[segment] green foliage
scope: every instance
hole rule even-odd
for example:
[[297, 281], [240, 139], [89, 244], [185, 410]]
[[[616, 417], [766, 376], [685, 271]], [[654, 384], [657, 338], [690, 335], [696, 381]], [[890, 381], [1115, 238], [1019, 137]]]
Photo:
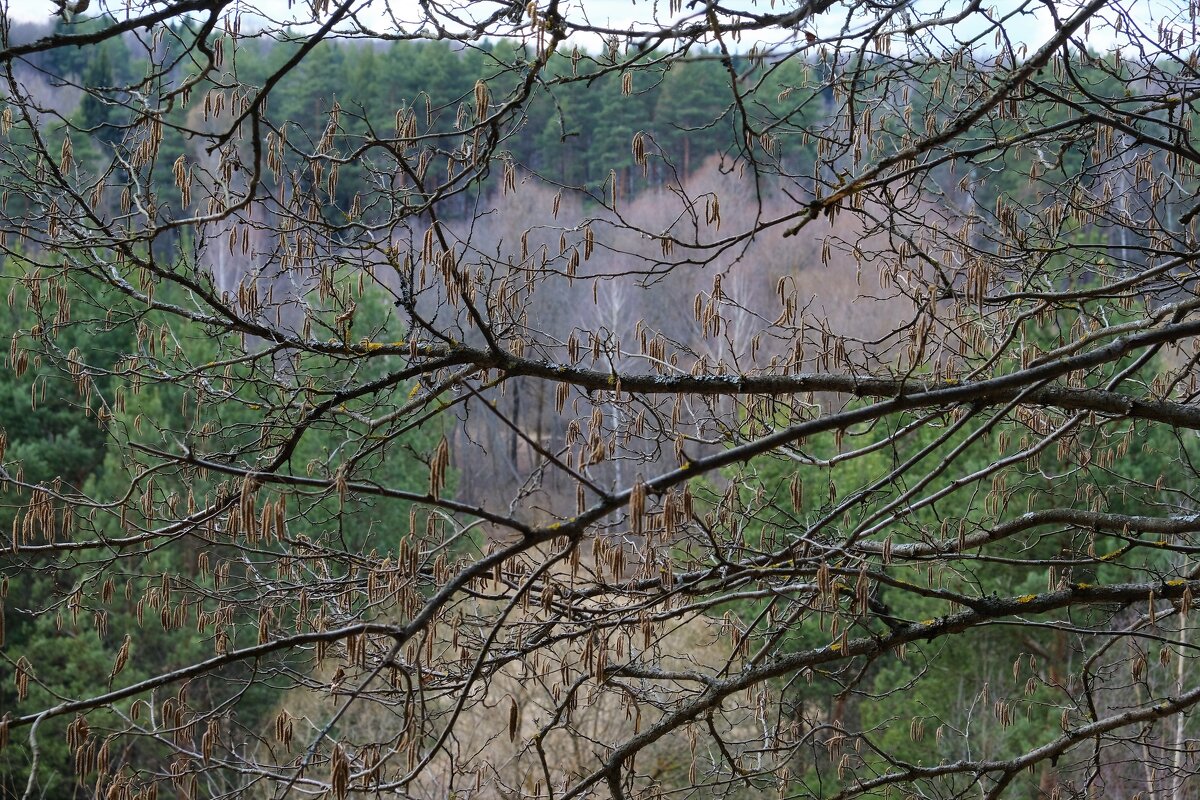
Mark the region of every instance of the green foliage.
[[[969, 598], [1032, 596], [1058, 586], [1120, 583], [1134, 570], [1169, 575], [1180, 559], [1154, 538], [1064, 526], [1066, 535], [1050, 536], [1040, 526], [988, 545], [988, 558], [961, 560], [953, 570], [937, 557], [891, 559], [883, 553], [902, 547], [952, 547], [1028, 512], [1078, 506], [1082, 497], [1093, 512], [1152, 515], [1161, 504], [1162, 463], [1194, 463], [1198, 453], [1194, 437], [1177, 437], [1164, 428], [1122, 421], [1077, 435], [1065, 417], [1035, 416], [1013, 422], [963, 407], [926, 417], [900, 415], [890, 427], [854, 428], [814, 437], [781, 456], [757, 460], [726, 475], [728, 489], [703, 495], [707, 528], [732, 565], [787, 548], [793, 561], [763, 564], [764, 573], [829, 614], [812, 614], [803, 625], [775, 618], [771, 598], [726, 602], [711, 613], [730, 613], [754, 643], [777, 641], [782, 652], [816, 650], [933, 621], [964, 609], [941, 596], [944, 591]], [[1105, 624], [1111, 609], [1042, 614], [1039, 626], [1002, 625], [974, 630], [971, 636], [915, 642], [883, 658], [840, 665], [838, 671], [815, 670], [806, 683], [780, 683], [798, 721], [830, 721], [865, 731], [873, 750], [916, 765], [972, 758], [1005, 759], [1038, 745], [1076, 703], [1067, 679], [1071, 629]], [[827, 541], [847, 538], [878, 543], [879, 557], [857, 565], [828, 562], [815, 566], [805, 556]], [[1073, 315], [1042, 320], [1030, 339], [1042, 336], [1047, 348], [1063, 344], [1057, 330], [1073, 330]], [[834, 763], [817, 759], [799, 771], [808, 786], [836, 784]], [[1130, 361], [1113, 365], [1128, 381], [1151, 381], [1159, 368], [1152, 359], [1130, 374]], [[883, 770], [896, 763], [866, 754], [867, 768]], [[837, 608], [846, 622], [843, 631], [826, 624]], [[997, 464], [1018, 463], [1000, 478]], [[1043, 438], [1062, 425], [1061, 436]], [[914, 506], [914, 498], [935, 498]]]
[[[25, 541], [34, 545], [69, 539], [117, 540], [166, 524], [155, 509], [234, 491], [226, 476], [200, 470], [148, 473], [141, 452], [177, 445], [174, 436], [189, 425], [212, 432], [222, 447], [252, 449], [261, 439], [262, 406], [285, 402], [248, 366], [229, 372], [233, 393], [222, 401], [200, 404], [186, 382], [162, 381], [138, 388], [145, 370], [175, 369], [175, 352], [197, 359], [217, 358], [229, 344], [202, 326], [138, 309], [135, 302], [77, 275], [9, 260], [4, 282], [14, 288], [6, 322], [17, 335], [15, 366], [0, 375], [0, 427], [8, 441], [4, 461], [26, 488], [0, 496], [0, 524], [8, 531], [29, 523], [29, 500], [40, 492], [79, 498], [118, 498], [131, 491], [143, 494], [142, 512], [120, 512], [108, 506], [70, 512], [53, 500], [57, 524]], [[210, 528], [182, 528], [168, 548], [104, 547], [61, 558], [52, 551], [32, 558], [0, 555], [0, 575], [8, 594], [0, 600], [5, 635], [0, 666], [0, 710], [17, 714], [54, 704], [54, 698], [89, 696], [202, 661], [215, 651], [255, 645], [260, 635], [257, 608], [265, 597], [253, 562], [246, 560], [247, 546], [285, 552], [299, 544], [373, 558], [394, 557], [409, 530], [411, 501], [355, 494], [344, 499], [317, 493], [290, 511], [286, 538], [243, 542]], [[330, 474], [339, 463], [353, 463], [376, 483], [420, 496], [427, 488], [425, 460], [441, 438], [441, 430], [417, 428], [382, 446], [374, 431], [354, 420], [355, 400], [338, 409], [338, 425], [320, 422], [305, 428], [282, 475]], [[238, 723], [259, 730], [279, 702], [278, 688], [253, 678], [271, 659], [258, 663], [240, 663], [187, 685], [192, 699], [214, 708], [236, 699]], [[38, 796], [74, 798], [74, 752], [66, 745], [68, 718], [58, 718], [39, 730]], [[382, 377], [397, 366], [392, 358], [380, 357], [361, 364], [331, 358], [308, 372], [316, 395], [358, 380]], [[390, 341], [402, 338], [386, 295], [374, 290], [356, 295], [354, 333]], [[28, 778], [29, 752], [19, 741], [0, 752], [0, 794], [19, 797]], [[212, 626], [219, 606], [202, 599], [224, 581], [246, 602], [226, 626]], [[124, 702], [115, 712], [89, 716], [96, 748], [109, 732], [127, 727], [132, 707]], [[60, 306], [75, 319], [95, 314], [92, 324], [45, 331], [37, 321], [54, 317]], [[63, 378], [63, 363], [87, 363], [97, 373], [85, 389]], [[17, 699], [15, 679], [19, 664], [33, 665], [27, 698]], [[120, 673], [112, 674], [127, 632], [137, 644]], [[375, 613], [364, 594], [347, 610], [365, 617]], [[291, 625], [294, 609], [280, 608], [275, 625]], [[351, 297], [351, 284], [339, 280], [336, 295]], [[294, 420], [276, 418], [281, 438]], [[264, 491], [258, 503], [277, 501], [277, 493]], [[83, 596], [104, 598], [101, 603], [80, 605]], [[155, 754], [139, 754], [140, 763], [153, 763]], [[168, 338], [181, 348], [162, 349]]]

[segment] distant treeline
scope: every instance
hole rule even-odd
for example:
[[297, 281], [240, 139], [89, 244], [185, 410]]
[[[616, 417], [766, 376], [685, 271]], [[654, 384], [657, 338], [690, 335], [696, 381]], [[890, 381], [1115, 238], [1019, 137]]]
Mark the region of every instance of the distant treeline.
[[[640, 60], [638, 72], [617, 68], [610, 53], [591, 53], [564, 46], [550, 60], [548, 68], [528, 88], [534, 97], [520, 123], [493, 132], [516, 167], [559, 184], [609, 194], [614, 175], [620, 197], [680, 180], [713, 154], [733, 155], [746, 144], [746, 120], [756, 133], [751, 146], [789, 171], [812, 164], [816, 144], [798, 131], [830, 116], [832, 97], [822, 64], [795, 59], [761, 63], [753, 70], [743, 54], [726, 63], [715, 50], [692, 53], [687, 59], [668, 59], [653, 53]], [[272, 89], [266, 120], [277, 129], [284, 129], [292, 155], [312, 154], [336, 104], [339, 111], [332, 155], [345, 155], [373, 139], [394, 140], [399, 135], [436, 135], [424, 140], [443, 161], [462, 140], [437, 139], [475, 121], [476, 83], [485, 82], [492, 109], [523, 92], [534, 53], [501, 40], [467, 48], [436, 41], [323, 41]], [[183, 52], [196, 33], [176, 26], [81, 48], [59, 48], [39, 53], [27, 62], [43, 75], [66, 76], [86, 89], [71, 121], [93, 135], [81, 154], [103, 160], [103, 149], [117, 144], [138, 113], [136, 93], [121, 90], [144, 81], [182, 81], [200, 70], [188, 55], [174, 61], [167, 74], [152, 74], [148, 69], [150, 50]], [[210, 45], [221, 50], [224, 76], [210, 75], [172, 109], [166, 120], [193, 124], [205, 89], [220, 91], [223, 83], [260, 86], [295, 54], [302, 37], [293, 41], [266, 39], [213, 39]], [[340, 175], [335, 204], [348, 208], [355, 194], [371, 189], [362, 164], [352, 164]], [[170, 163], [187, 149], [186, 138], [168, 129], [156, 161]], [[18, 33], [27, 39], [53, 31], [27, 28]], [[635, 158], [634, 139], [638, 133], [646, 164]], [[739, 102], [731, 89], [731, 70], [739, 75]], [[368, 156], [363, 163], [384, 166], [387, 159]], [[76, 21], [68, 30], [76, 35], [87, 28]]]
[[[724, 155], [729, 169], [753, 157], [763, 174], [778, 172], [804, 191], [838, 187], [872, 151], [882, 130], [915, 128], [933, 131], [945, 122], [946, 110], [965, 98], [945, 97], [947, 62], [933, 58], [912, 60], [904, 83], [852, 84], [843, 77], [854, 72], [828, 60], [822, 51], [780, 60], [738, 53], [725, 60], [717, 50], [692, 50], [685, 59], [652, 52], [625, 68], [626, 42], [591, 53], [563, 44], [533, 80], [529, 71], [537, 53], [507, 41], [484, 40], [473, 46], [434, 41], [323, 41], [271, 89], [265, 120], [283, 135], [282, 162], [292, 174], [288, 192], [306, 189], [308, 156], [347, 157], [328, 205], [346, 212], [359, 199], [398, 187], [379, 185], [379, 176], [400, 173], [398, 158], [416, 162], [423, 153], [438, 180], [470, 158], [469, 137], [451, 135], [479, 120], [477, 84], [485, 85], [488, 108], [492, 112], [527, 90], [533, 95], [522, 118], [485, 133], [498, 141], [498, 150], [522, 175], [536, 173], [551, 184], [582, 189], [599, 198], [612, 195], [629, 198], [646, 189], [680, 184], [709, 157]], [[30, 58], [31, 75], [68, 77], [81, 99], [70, 120], [90, 136], [75, 143], [77, 160], [102, 172], [112, 164], [108, 153], [144, 114], [135, 88], [143, 81], [177, 84], [201, 72], [188, 45], [198, 34], [178, 24], [82, 48], [55, 48]], [[304, 38], [252, 38], [243, 33], [236, 47], [230, 37], [211, 35], [207, 46], [221, 55], [220, 66], [171, 107], [148, 183], [158, 189], [161, 212], [180, 213], [169, 166], [188, 150], [188, 138], [173, 127], [203, 127], [207, 92], [232, 93], [228, 87], [260, 87], [295, 55]], [[1064, 155], [1027, 152], [1018, 145], [966, 176], [946, 174], [947, 191], [959, 184], [981, 207], [992, 207], [999, 196], [1028, 196], [1030, 175], [1053, 165], [1065, 179], [1085, 168], [1077, 152], [1064, 147]], [[1071, 72], [1082, 87], [1095, 89], [1135, 79], [1123, 65], [1081, 55]], [[1021, 130], [1020, 114], [1007, 113], [980, 122], [980, 139], [1005, 138]], [[20, 28], [12, 36], [28, 39], [54, 32], [85, 33], [89, 22]], [[169, 70], [157, 73], [148, 69], [150, 51], [168, 55]], [[848, 126], [858, 131], [855, 148], [833, 148]], [[984, 89], [995, 66], [982, 62], [971, 67]], [[484, 193], [498, 187], [501, 176], [494, 166], [483, 182]], [[1068, 91], [1082, 108], [1093, 104], [1084, 91]], [[1131, 141], [1129, 164], [1140, 149]]]

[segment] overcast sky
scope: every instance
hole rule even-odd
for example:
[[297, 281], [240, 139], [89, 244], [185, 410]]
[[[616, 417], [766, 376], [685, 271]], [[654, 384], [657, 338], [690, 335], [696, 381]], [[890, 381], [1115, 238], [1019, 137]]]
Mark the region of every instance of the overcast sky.
[[[645, 21], [650, 14], [663, 11], [667, 0], [568, 0], [566, 16], [576, 18], [585, 12], [591, 23], [625, 28], [635, 19]], [[290, 19], [299, 22], [311, 22], [310, 0], [254, 0], [241, 5], [244, 9], [256, 8], [278, 20]], [[24, 22], [43, 21], [51, 18], [56, 8], [53, 0], [0, 0], [0, 8], [11, 20]], [[389, 3], [399, 17], [417, 18], [419, 12], [416, 0], [364, 0], [364, 21], [379, 25], [380, 30], [385, 30], [389, 25], [382, 11]], [[1012, 35], [1034, 48], [1051, 27], [1042, 7], [1038, 5], [1040, 15], [1027, 15], [1006, 26]], [[1126, 4], [1138, 9], [1137, 18], [1144, 19], [1147, 27], [1157, 23], [1155, 16], [1169, 13], [1177, 4], [1160, 0], [1132, 1]], [[844, 15], [826, 14], [812, 25], [820, 35], [832, 35], [845, 23]], [[784, 10], [796, 0], [742, 0], [746, 6], [773, 7], [778, 11]], [[1105, 49], [1112, 39], [1100, 26], [1094, 26], [1089, 42], [1097, 48]], [[91, 0], [91, 14], [98, 8], [118, 9], [118, 14], [125, 9], [125, 0]], [[933, 0], [913, 0], [917, 10], [927, 6], [930, 11], [940, 8], [942, 4]], [[1015, 3], [998, 0], [992, 5], [1000, 15], [1004, 14], [1006, 7], [1012, 8]], [[948, 11], [952, 11], [966, 0], [950, 0]], [[490, 11], [496, 7], [493, 3], [482, 2], [479, 6]], [[741, 42], [742, 49], [748, 49], [757, 42], [746, 40]], [[961, 36], [968, 31], [957, 30]], [[776, 31], [782, 36], [788, 32]]]
[[[582, 8], [586, 7], [589, 18], [596, 23], [623, 25], [638, 17], [644, 18], [652, 3], [644, 0], [639, 3], [628, 0], [575, 0], [567, 4], [577, 12]], [[246, 9], [255, 8], [278, 19], [294, 18], [298, 20], [311, 21], [310, 0], [253, 0], [240, 5]], [[47, 20], [55, 13], [57, 6], [52, 0], [0, 0], [0, 8], [6, 8], [10, 18], [22, 22]], [[404, 9], [416, 10], [420, 8], [415, 0], [373, 0], [358, 5], [377, 9], [376, 18], [382, 22], [384, 5], [389, 5], [398, 10], [398, 15], [415, 17], [417, 13], [403, 14]], [[89, 13], [94, 13], [97, 7], [124, 10], [125, 4], [123, 0], [92, 0]], [[490, 11], [495, 10], [495, 3], [479, 3]]]

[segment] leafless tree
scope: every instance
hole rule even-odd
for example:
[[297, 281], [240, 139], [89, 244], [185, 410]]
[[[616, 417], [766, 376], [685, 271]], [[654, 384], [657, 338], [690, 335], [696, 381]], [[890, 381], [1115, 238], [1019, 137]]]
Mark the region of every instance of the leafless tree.
[[[1195, 2], [1120, 0], [911, 3], [907, 0], [668, 1], [661, 4], [433, 1], [97, 0], [15, 37], [11, 6], [1, 4], [0, 248], [10, 309], [9, 398], [32, 402], [19, 431], [0, 431], [0, 502], [12, 532], [0, 555], [1, 630], [26, 632], [0, 649], [0, 790], [30, 797], [267, 797], [375, 795], [428, 798], [875, 797], [1191, 797], [1199, 779], [1191, 604], [1200, 584], [1197, 491], [1200, 155], [1191, 136], [1200, 83]], [[358, 54], [413, 42], [451, 43], [450, 57], [482, 65], [474, 87], [443, 97], [430, 88], [380, 109], [339, 86], [307, 120], [286, 117], [285, 95], [334, 44]], [[70, 447], [41, 417], [56, 403], [99, 437], [103, 472], [46, 475], [32, 469], [31, 444]], [[681, 63], [723, 85], [709, 119], [645, 117], [644, 93], [687, 88], [662, 76]], [[98, 640], [108, 681], [69, 680], [26, 643], [36, 623], [57, 619], [58, 653]], [[117, 41], [137, 57], [137, 73], [94, 82], [64, 65]], [[48, 781], [45, 767], [64, 737], [77, 776]], [[582, 166], [572, 156], [610, 130], [623, 139]], [[600, 96], [619, 85], [586, 127], [572, 98]], [[535, 117], [559, 133], [528, 157]]]

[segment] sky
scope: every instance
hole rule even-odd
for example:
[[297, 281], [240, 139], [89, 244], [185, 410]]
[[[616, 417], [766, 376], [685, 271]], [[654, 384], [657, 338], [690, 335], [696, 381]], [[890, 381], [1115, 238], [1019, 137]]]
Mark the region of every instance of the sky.
[[[666, 7], [668, 0], [566, 0], [566, 6], [572, 10], [568, 16], [577, 18], [583, 12], [592, 24], [627, 28], [635, 19], [645, 20], [650, 8]], [[255, 9], [277, 21], [291, 20], [300, 24], [312, 22], [311, 0], [248, 0], [232, 7], [242, 6], [248, 18]], [[361, 0], [356, 6], [366, 9], [361, 19], [385, 32], [392, 26], [386, 15], [386, 8], [394, 9], [397, 18], [417, 19], [420, 14], [418, 0]], [[51, 19], [59, 6], [53, 0], [0, 0], [0, 9], [15, 22], [38, 22]], [[98, 8], [113, 9], [119, 16], [126, 6], [125, 0], [88, 0], [90, 7], [87, 13], [94, 14]], [[492, 12], [497, 8], [496, 3], [474, 0], [476, 7]], [[580, 47], [592, 47], [593, 43], [581, 42]], [[782, 3], [789, 3], [795, 0], [778, 0]], [[545, 6], [545, 0], [539, 0], [539, 5]], [[748, 5], [759, 0], [747, 0]], [[454, 0], [446, 5], [459, 4]], [[775, 0], [761, 0], [766, 4]]]
[[[567, 0], [568, 16], [574, 18], [585, 11], [589, 20], [593, 23], [625, 28], [635, 19], [645, 20], [650, 13], [663, 12], [668, 0]], [[51, 18], [57, 7], [53, 0], [0, 0], [0, 8], [11, 20], [23, 22], [43, 21]], [[242, 5], [245, 9], [257, 8], [277, 19], [292, 19], [298, 22], [311, 21], [310, 0], [253, 0]], [[1040, 4], [1035, 4], [1041, 13], [1014, 19], [1009, 31], [1018, 39], [1025, 41], [1032, 50], [1051, 29], [1048, 18]], [[1170, 14], [1178, 4], [1169, 0], [1131, 0], [1121, 3], [1136, 9], [1134, 17], [1144, 20], [1144, 27], [1152, 31], [1156, 17]], [[367, 10], [363, 19], [384, 29], [390, 26], [383, 12], [388, 0], [363, 0]], [[831, 12], [819, 18], [812, 24], [818, 34], [827, 35], [837, 32], [845, 19]], [[739, 0], [743, 6], [783, 11], [797, 0]], [[1113, 37], [1098, 26], [1091, 31], [1090, 44], [1105, 50]], [[100, 7], [124, 11], [126, 0], [90, 0], [92, 14]], [[417, 9], [416, 0], [390, 0], [399, 17], [416, 17], [403, 12]], [[920, 13], [941, 8], [941, 0], [913, 0], [912, 7]], [[1001, 14], [1017, 5], [1011, 0], [995, 0], [991, 7]], [[967, 0], [948, 0], [947, 12], [952, 12]], [[479, 2], [478, 7], [495, 10], [495, 3]], [[747, 50], [757, 42], [742, 41], [741, 48]], [[960, 29], [955, 32], [964, 35], [969, 31]], [[1074, 0], [1068, 0], [1064, 5], [1069, 6]], [[584, 41], [581, 46], [593, 45]]]
[[[643, 15], [650, 3], [644, 0], [640, 4], [625, 0], [587, 0], [586, 4], [590, 17], [597, 21], [618, 23], [627, 22], [641, 11]], [[11, 19], [23, 22], [42, 21], [51, 17], [56, 12], [58, 5], [52, 0], [0, 0], [0, 8], [4, 8]], [[253, 0], [243, 5], [247, 8], [254, 7], [281, 19], [289, 15], [310, 17], [308, 0]], [[91, 0], [91, 13], [98, 7], [121, 10], [126, 6], [123, 0]], [[391, 0], [391, 5], [397, 8], [415, 8], [418, 4], [413, 0]], [[373, 0], [371, 5], [380, 10], [384, 4], [383, 0]], [[578, 0], [573, 5], [579, 6]]]

